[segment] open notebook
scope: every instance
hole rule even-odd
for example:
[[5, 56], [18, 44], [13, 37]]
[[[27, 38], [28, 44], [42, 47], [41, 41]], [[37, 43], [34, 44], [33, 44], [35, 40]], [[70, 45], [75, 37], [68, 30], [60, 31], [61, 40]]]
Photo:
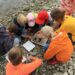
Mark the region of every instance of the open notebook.
[[26, 50], [30, 52], [32, 50], [36, 47], [35, 46], [31, 41], [28, 41], [26, 42], [22, 45]]
[[48, 39], [48, 38], [44, 36], [38, 37], [40, 34], [34, 33], [36, 34], [32, 37], [31, 41], [36, 44], [39, 45], [43, 46], [47, 43]]

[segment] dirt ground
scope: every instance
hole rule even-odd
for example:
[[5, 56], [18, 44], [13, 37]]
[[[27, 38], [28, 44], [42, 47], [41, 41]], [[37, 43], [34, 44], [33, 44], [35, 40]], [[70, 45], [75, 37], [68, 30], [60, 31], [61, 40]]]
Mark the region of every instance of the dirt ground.
[[[27, 2], [24, 0], [22, 0], [23, 1], [22, 4], [20, 2], [22, 1], [20, 0], [19, 1], [18, 4], [17, 2], [19, 0], [17, 0], [16, 1], [16, 3], [14, 4], [14, 7], [12, 7], [13, 5], [12, 3], [12, 5], [8, 3], [7, 4], [11, 5], [10, 9], [8, 5], [7, 10], [5, 9], [6, 5], [4, 6], [4, 8], [0, 13], [0, 22], [6, 26], [6, 27], [11, 24], [12, 24], [12, 20], [14, 16], [15, 17], [17, 14], [22, 13], [26, 15], [27, 13], [32, 11], [37, 12], [38, 12], [42, 9], [44, 8], [45, 9], [49, 11], [53, 9], [54, 8], [58, 7], [60, 2], [59, 0], [27, 0]], [[73, 54], [70, 60], [71, 61], [69, 61], [65, 64], [59, 64], [61, 63], [53, 65], [49, 65], [46, 61], [43, 60], [44, 62], [41, 67], [36, 70], [35, 73], [31, 74], [34, 75], [75, 75], [75, 52], [73, 52]], [[0, 75], [5, 75], [5, 66], [7, 61], [5, 60], [0, 60]], [[37, 48], [36, 47], [35, 52], [39, 52], [38, 51], [36, 51], [41, 49], [38, 45]], [[41, 53], [40, 52], [37, 56], [42, 58], [43, 54]], [[13, 2], [14, 0], [12, 0], [12, 1], [13, 4], [15, 2]], [[2, 10], [3, 7], [0, 7]], [[19, 2], [20, 4], [18, 7]], [[17, 5], [15, 5], [15, 4], [17, 3]], [[27, 52], [26, 54], [28, 55]], [[4, 3], [6, 4], [6, 2]], [[6, 13], [3, 13], [4, 12]]]

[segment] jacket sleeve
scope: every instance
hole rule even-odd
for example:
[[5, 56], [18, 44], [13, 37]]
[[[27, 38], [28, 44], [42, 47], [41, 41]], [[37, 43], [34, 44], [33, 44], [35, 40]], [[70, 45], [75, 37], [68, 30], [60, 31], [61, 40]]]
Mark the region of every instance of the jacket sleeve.
[[35, 70], [42, 64], [42, 60], [34, 57], [34, 61], [30, 62], [32, 63], [26, 64], [28, 71], [27, 75], [28, 74], [29, 74], [33, 72]]
[[54, 57], [57, 53], [61, 51], [61, 48], [57, 47], [59, 46], [55, 44], [50, 44], [49, 48], [47, 50], [44, 55], [44, 57], [47, 61], [48, 60]]

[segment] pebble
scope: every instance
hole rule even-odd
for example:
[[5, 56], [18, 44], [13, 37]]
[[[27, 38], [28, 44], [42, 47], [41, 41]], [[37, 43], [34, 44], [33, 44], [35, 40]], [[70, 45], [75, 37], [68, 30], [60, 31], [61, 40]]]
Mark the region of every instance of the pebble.
[[68, 73], [66, 72], [62, 75], [68, 75]]
[[69, 66], [69, 69], [73, 69], [73, 66]]
[[52, 69], [52, 67], [51, 66], [47, 66], [47, 68]]
[[75, 70], [75, 62], [73, 65], [73, 69]]
[[46, 74], [41, 74], [44, 75]]
[[[58, 65], [57, 64], [52, 66], [50, 65], [50, 66], [47, 65], [49, 67], [46, 69], [46, 68], [42, 69], [42, 71], [41, 70], [42, 74], [38, 74], [38, 75], [75, 75], [75, 51], [74, 54], [72, 55], [72, 57], [68, 63], [62, 65]], [[43, 6], [43, 8], [47, 9], [48, 10], [55, 8], [57, 6], [59, 5], [56, 3], [56, 0], [55, 1], [54, 3], [51, 3], [51, 5], [50, 6]], [[35, 6], [33, 3], [30, 8], [30, 5], [27, 6], [25, 5], [25, 6], [23, 6], [23, 11], [20, 12], [26, 12], [27, 11], [27, 12], [32, 8]], [[8, 17], [8, 21], [10, 22], [11, 21], [11, 17]], [[49, 72], [52, 72], [53, 70], [54, 74], [51, 74]], [[49, 74], [45, 74], [46, 73], [46, 71], [50, 71], [48, 72]], [[36, 54], [36, 52], [33, 53], [34, 56]], [[13, 16], [15, 16], [15, 14], [17, 14], [17, 13], [13, 14]], [[39, 8], [42, 8], [42, 7], [39, 6]], [[0, 19], [0, 23], [2, 19]], [[54, 0], [51, 0], [51, 1], [54, 1]], [[56, 72], [54, 70], [56, 70]], [[61, 73], [60, 71], [62, 71]], [[2, 75], [1, 73], [0, 75]], [[40, 1], [40, 0], [37, 1]], [[59, 2], [59, 0], [58, 1]], [[47, 69], [49, 69], [47, 70]], [[36, 0], [35, 0], [36, 1]], [[54, 5], [53, 4], [54, 4]], [[51, 7], [50, 7], [51, 6]], [[11, 15], [11, 14], [10, 15]], [[4, 66], [4, 65], [3, 65]], [[5, 75], [5, 74], [4, 75]]]
[[68, 72], [69, 75], [73, 75], [73, 70], [69, 69]]
[[63, 75], [62, 72], [57, 72], [56, 75]]
[[28, 11], [30, 8], [30, 6], [25, 6], [24, 8], [23, 6], [23, 11]]
[[57, 68], [55, 69], [58, 71], [61, 69]]
[[60, 71], [64, 71], [64, 67], [63, 69], [62, 65], [59, 69]]
[[55, 72], [53, 75], [57, 75]]
[[49, 10], [51, 8], [47, 6], [43, 6], [43, 8], [46, 8], [44, 9]]

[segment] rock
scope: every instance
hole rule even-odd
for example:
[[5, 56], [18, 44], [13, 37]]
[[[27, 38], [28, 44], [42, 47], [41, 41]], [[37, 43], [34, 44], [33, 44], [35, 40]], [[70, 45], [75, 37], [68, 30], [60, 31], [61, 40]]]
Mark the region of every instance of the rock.
[[47, 68], [51, 70], [53, 68], [51, 66], [47, 66]]
[[68, 73], [66, 72], [62, 75], [68, 75]]
[[64, 68], [62, 67], [60, 67], [60, 71], [64, 71]]
[[57, 75], [55, 72], [53, 75]]
[[60, 67], [56, 68], [57, 71], [61, 70], [58, 68]]
[[56, 75], [62, 75], [62, 72], [56, 72]]
[[69, 69], [73, 69], [73, 66], [69, 66]]
[[[0, 18], [3, 18], [1, 19], [0, 20], [0, 22], [5, 24], [6, 25], [7, 24], [8, 26], [11, 21], [13, 16], [14, 18], [17, 14], [22, 13], [27, 14], [30, 10], [30, 12], [33, 11], [38, 12], [43, 8], [47, 9], [48, 10], [52, 10], [54, 8], [58, 7], [59, 4], [57, 4], [61, 2], [58, 0], [37, 0], [37, 3], [36, 0], [34, 0], [33, 4], [32, 1], [30, 4], [24, 3], [23, 3], [22, 7], [17, 8], [17, 10], [13, 8], [12, 11], [7, 13], [1, 10], [3, 12], [7, 15], [5, 16], [4, 14], [3, 17], [1, 15]], [[40, 72], [37, 73], [37, 71], [35, 75], [75, 75], [75, 52], [73, 52], [72, 59], [67, 63], [63, 65], [62, 64], [58, 65], [60, 64], [52, 65], [48, 65], [48, 63], [46, 64], [45, 62], [42, 64]], [[5, 68], [6, 62], [2, 62], [0, 66], [1, 69], [0, 70], [1, 71], [0, 74], [1, 75], [5, 75]], [[36, 57], [38, 56], [39, 57], [43, 59], [42, 56], [43, 55], [39, 53]], [[25, 52], [24, 55], [29, 56], [30, 54], [31, 53]], [[31, 55], [36, 55], [37, 51], [35, 50], [33, 54]], [[30, 2], [32, 0], [27, 0], [27, 2]], [[48, 2], [46, 4], [46, 1], [50, 1]], [[37, 50], [41, 50], [42, 49], [37, 49]], [[25, 2], [26, 0], [23, 1]], [[4, 8], [6, 9], [5, 6]], [[8, 11], [7, 9], [6, 11]]]
[[67, 71], [68, 69], [66, 64], [63, 64], [62, 66], [64, 71]]
[[44, 9], [49, 10], [51, 8], [48, 6], [43, 6]]
[[31, 7], [34, 7], [35, 6], [34, 3], [31, 3]]
[[75, 51], [72, 55], [72, 58], [75, 58]]
[[75, 62], [73, 65], [73, 69], [75, 70]]
[[45, 73], [46, 71], [45, 67], [42, 71]]
[[52, 69], [55, 69], [55, 66], [53, 64]]
[[41, 75], [45, 75], [47, 74], [43, 74]]
[[73, 75], [75, 75], [75, 69], [73, 72]]
[[73, 70], [69, 69], [68, 72], [69, 75], [73, 75]]
[[24, 8], [23, 6], [23, 11], [29, 11], [30, 7], [31, 6], [25, 6]]

